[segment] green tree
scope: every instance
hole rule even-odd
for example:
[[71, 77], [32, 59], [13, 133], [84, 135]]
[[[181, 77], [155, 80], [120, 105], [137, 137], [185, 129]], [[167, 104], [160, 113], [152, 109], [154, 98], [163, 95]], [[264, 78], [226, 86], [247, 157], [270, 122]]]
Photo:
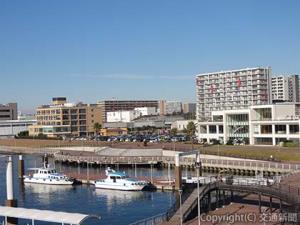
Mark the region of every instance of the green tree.
[[96, 122], [93, 127], [95, 132], [95, 135], [97, 135], [101, 129], [102, 127], [102, 125], [100, 123]]
[[186, 130], [187, 130], [187, 134], [190, 138], [195, 134], [196, 130], [196, 124], [195, 126], [194, 121], [193, 123], [192, 121], [188, 123]]
[[170, 134], [173, 136], [177, 135], [177, 131], [178, 132], [177, 128], [173, 128], [170, 130]]

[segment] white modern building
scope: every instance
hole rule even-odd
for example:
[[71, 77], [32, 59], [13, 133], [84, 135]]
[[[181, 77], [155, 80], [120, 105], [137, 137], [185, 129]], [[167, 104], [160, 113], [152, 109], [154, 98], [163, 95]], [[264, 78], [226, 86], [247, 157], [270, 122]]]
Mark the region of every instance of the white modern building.
[[132, 110], [128, 111], [123, 111], [107, 112], [106, 118], [108, 123], [117, 122], [130, 122], [135, 119], [139, 117], [140, 115], [140, 113], [136, 111]]
[[271, 68], [264, 68], [258, 67], [256, 68], [249, 68], [243, 69], [200, 74], [196, 78], [197, 104], [197, 109], [196, 113], [198, 121], [206, 121], [210, 119], [213, 111], [233, 110], [242, 109], [246, 109], [250, 106], [269, 104], [271, 103]]
[[108, 123], [123, 122], [130, 122], [142, 116], [146, 116], [157, 115], [157, 112], [155, 107], [136, 107], [138, 108], [134, 108], [134, 110], [119, 111], [107, 112], [106, 116], [107, 120]]
[[140, 116], [144, 116], [157, 115], [157, 111], [155, 107], [138, 107], [133, 109], [135, 110], [133, 111], [138, 111], [136, 112], [140, 113]]
[[29, 126], [36, 124], [37, 121], [35, 120], [3, 120], [1, 121], [0, 122], [0, 136], [6, 136], [4, 137], [14, 136], [23, 131], [27, 131], [29, 130]]
[[299, 75], [290, 75], [288, 76], [276, 76], [272, 77], [272, 98], [273, 102], [299, 102]]
[[247, 109], [224, 110], [220, 111], [213, 111], [210, 120], [205, 122], [198, 122], [198, 137], [200, 141], [209, 143], [218, 140], [222, 143], [244, 144], [257, 145], [277, 145], [281, 142], [289, 140], [298, 142], [300, 138], [299, 128], [300, 122], [300, 104], [281, 104], [265, 105], [251, 106]]

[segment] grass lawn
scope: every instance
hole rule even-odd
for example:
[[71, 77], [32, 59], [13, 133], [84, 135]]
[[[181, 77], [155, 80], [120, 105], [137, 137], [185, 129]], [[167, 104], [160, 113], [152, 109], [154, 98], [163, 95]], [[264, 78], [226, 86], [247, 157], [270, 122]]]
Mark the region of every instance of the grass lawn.
[[201, 154], [209, 154], [227, 156], [233, 157], [254, 159], [263, 160], [270, 160], [270, 156], [272, 155], [275, 161], [298, 162], [300, 163], [300, 148], [296, 147], [288, 147], [266, 146], [235, 146], [223, 145], [217, 146], [217, 145], [205, 147], [201, 145], [195, 144], [194, 145], [186, 143], [148, 143], [146, 147], [141, 142], [135, 143], [130, 143], [118, 142], [114, 143], [108, 142], [82, 141], [69, 141], [47, 140], [18, 139], [0, 139], [0, 146], [5, 146], [16, 147], [23, 148], [21, 147], [38, 148], [52, 147], [73, 146], [109, 146], [115, 148], [162, 148], [168, 150], [185, 151], [189, 151], [193, 149], [200, 149]]
[[246, 158], [264, 160], [270, 160], [272, 155], [274, 160], [276, 161], [299, 162], [300, 162], [300, 149], [297, 147], [293, 147], [261, 146], [220, 146], [216, 146], [200, 147], [201, 152], [205, 154], [210, 154], [226, 156], [244, 158]]

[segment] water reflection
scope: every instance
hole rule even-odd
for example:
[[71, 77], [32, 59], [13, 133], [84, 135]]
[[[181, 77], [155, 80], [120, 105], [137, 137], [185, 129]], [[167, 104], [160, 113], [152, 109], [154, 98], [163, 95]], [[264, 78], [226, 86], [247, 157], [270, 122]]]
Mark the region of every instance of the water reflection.
[[24, 189], [26, 193], [31, 193], [29, 194], [33, 195], [38, 198], [41, 203], [45, 204], [49, 204], [51, 201], [54, 194], [57, 196], [63, 196], [68, 192], [74, 189], [75, 189], [75, 187], [71, 185], [48, 185], [29, 183], [25, 183], [24, 185]]
[[106, 200], [107, 210], [109, 211], [116, 205], [127, 204], [134, 201], [145, 200], [149, 199], [150, 200], [151, 200], [147, 194], [141, 191], [123, 191], [113, 190], [99, 189], [95, 189], [95, 195], [100, 198], [102, 198]]

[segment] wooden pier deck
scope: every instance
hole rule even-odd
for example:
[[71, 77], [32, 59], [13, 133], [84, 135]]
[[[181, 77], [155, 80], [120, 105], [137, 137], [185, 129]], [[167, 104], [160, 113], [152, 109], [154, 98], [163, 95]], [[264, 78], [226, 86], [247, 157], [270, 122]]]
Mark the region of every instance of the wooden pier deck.
[[[203, 170], [210, 172], [228, 171], [234, 174], [255, 174], [256, 171], [260, 171], [265, 173], [269, 175], [294, 173], [300, 171], [300, 164], [290, 164], [277, 162], [267, 161], [259, 161], [243, 159], [220, 159], [216, 158], [214, 159], [202, 158], [201, 161]], [[90, 155], [83, 155], [85, 156], [56, 153], [54, 155], [55, 162], [56, 161], [67, 163], [98, 165], [160, 165], [166, 167], [169, 165], [172, 167], [175, 165], [174, 157], [168, 156], [112, 156]], [[190, 157], [182, 157], [180, 163], [182, 167], [194, 168], [195, 164], [195, 159]]]

